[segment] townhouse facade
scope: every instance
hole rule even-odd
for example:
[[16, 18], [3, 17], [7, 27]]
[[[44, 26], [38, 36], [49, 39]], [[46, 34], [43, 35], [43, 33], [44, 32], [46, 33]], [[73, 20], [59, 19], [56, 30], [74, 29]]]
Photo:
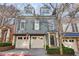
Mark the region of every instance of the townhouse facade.
[[[51, 14], [51, 10], [46, 6], [41, 7], [40, 10], [40, 15], [36, 15], [34, 14], [35, 12], [34, 8], [30, 5], [29, 4], [26, 8], [25, 6], [25, 11], [27, 11], [27, 15], [28, 14], [32, 13], [30, 14], [32, 15], [28, 16], [24, 14], [21, 15], [17, 17], [16, 22], [15, 20], [16, 28], [16, 33], [14, 35], [16, 40], [15, 44], [17, 45], [14, 47], [19, 48], [26, 48], [24, 47], [31, 48], [45, 48], [47, 44], [50, 46], [57, 46], [56, 36], [55, 38], [56, 32], [55, 34], [56, 30], [56, 29], [55, 25], [56, 27], [55, 21], [56, 23], [55, 18], [56, 17], [52, 17]], [[53, 36], [52, 34], [51, 39], [50, 38], [49, 36], [48, 38], [49, 32], [53, 32]], [[31, 12], [29, 10], [30, 8]]]
[[[8, 23], [3, 26], [0, 26], [0, 42], [11, 42], [13, 46], [14, 44], [15, 46], [15, 48], [29, 49], [32, 48], [46, 48], [46, 44], [47, 45], [51, 48], [55, 47], [59, 47], [59, 43], [58, 34], [56, 20], [55, 16], [52, 16], [52, 12], [51, 14], [52, 11], [49, 7], [45, 6], [40, 7], [40, 14], [38, 15], [35, 14], [35, 10], [33, 6], [29, 4], [22, 10], [23, 11], [18, 12], [18, 16], [15, 18], [9, 18], [8, 21], [9, 19]], [[63, 32], [63, 37], [62, 41], [63, 45], [67, 47], [72, 48], [76, 51], [78, 51], [79, 49], [78, 44], [79, 46], [79, 31], [78, 33], [79, 29], [79, 27], [78, 23], [79, 25], [78, 21], [77, 23], [70, 24], [66, 32], [65, 33], [66, 26], [67, 28], [68, 23], [66, 23], [62, 22], [63, 31], [62, 34]]]

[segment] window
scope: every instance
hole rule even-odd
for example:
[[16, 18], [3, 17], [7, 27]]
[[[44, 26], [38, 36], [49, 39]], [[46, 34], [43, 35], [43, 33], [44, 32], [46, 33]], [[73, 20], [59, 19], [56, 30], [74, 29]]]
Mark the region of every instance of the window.
[[54, 21], [53, 20], [49, 20], [49, 30], [54, 30], [55, 29], [54, 26]]
[[43, 39], [41, 36], [40, 39]]
[[32, 37], [32, 39], [37, 39], [37, 37]]
[[69, 40], [69, 42], [74, 42], [74, 40]]
[[35, 20], [34, 24], [33, 28], [34, 26], [34, 30], [39, 30], [39, 20]]
[[43, 9], [42, 12], [44, 14], [49, 14], [49, 9]]
[[63, 42], [69, 42], [67, 40], [63, 40]]
[[26, 37], [23, 38], [26, 39]]
[[22, 39], [22, 37], [18, 37], [18, 39]]
[[33, 15], [35, 11], [33, 7], [31, 6], [33, 5], [28, 4], [28, 5], [24, 7], [24, 10], [26, 14], [30, 16], [31, 15]]
[[24, 30], [25, 28], [25, 20], [21, 20], [20, 27], [21, 30]]
[[43, 38], [44, 37], [39, 37], [37, 38], [42, 40]]

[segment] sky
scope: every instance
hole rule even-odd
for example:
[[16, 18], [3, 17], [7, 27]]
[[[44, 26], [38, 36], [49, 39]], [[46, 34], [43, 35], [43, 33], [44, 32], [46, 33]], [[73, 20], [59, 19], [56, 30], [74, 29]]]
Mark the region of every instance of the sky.
[[[44, 4], [43, 3], [7, 3], [7, 5], [11, 5], [11, 4], [17, 7], [18, 9], [23, 10], [25, 6], [27, 6], [27, 4], [31, 4], [33, 8], [34, 7], [35, 11], [36, 14], [39, 14], [39, 11], [40, 11], [40, 7], [42, 7]], [[68, 14], [68, 11], [64, 13], [64, 15], [63, 16], [65, 16], [66, 14]], [[55, 6], [56, 3], [55, 4], [53, 3], [53, 4]], [[2, 4], [4, 4], [3, 2]], [[51, 9], [52, 11], [53, 9]], [[1, 4], [1, 3], [0, 3]], [[45, 3], [46, 4], [46, 3]], [[48, 3], [47, 4], [48, 4]]]
[[23, 10], [26, 5], [27, 7], [27, 4], [31, 4], [32, 6], [33, 7], [34, 7], [36, 15], [37, 14], [38, 14], [40, 10], [40, 6], [41, 7], [44, 5], [41, 3], [10, 3], [6, 5], [11, 5], [11, 4], [17, 7], [18, 9]]

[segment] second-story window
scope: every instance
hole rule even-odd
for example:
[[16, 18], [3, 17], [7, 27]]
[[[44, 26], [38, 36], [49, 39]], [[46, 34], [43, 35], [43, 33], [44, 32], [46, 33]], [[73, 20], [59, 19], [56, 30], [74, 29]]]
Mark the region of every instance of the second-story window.
[[50, 20], [49, 23], [49, 30], [54, 30], [55, 29], [54, 25], [54, 21], [52, 20]]
[[20, 26], [20, 30], [24, 30], [25, 28], [25, 20], [21, 20]]
[[35, 20], [34, 25], [34, 30], [39, 30], [39, 20]]
[[45, 9], [41, 11], [43, 14], [49, 14], [50, 13], [49, 9]]

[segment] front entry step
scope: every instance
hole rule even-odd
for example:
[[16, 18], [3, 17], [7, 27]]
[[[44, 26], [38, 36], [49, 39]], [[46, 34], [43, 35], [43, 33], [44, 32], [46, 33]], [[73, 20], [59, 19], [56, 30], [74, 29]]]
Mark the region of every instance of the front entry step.
[[50, 48], [57, 48], [57, 46], [50, 46]]

